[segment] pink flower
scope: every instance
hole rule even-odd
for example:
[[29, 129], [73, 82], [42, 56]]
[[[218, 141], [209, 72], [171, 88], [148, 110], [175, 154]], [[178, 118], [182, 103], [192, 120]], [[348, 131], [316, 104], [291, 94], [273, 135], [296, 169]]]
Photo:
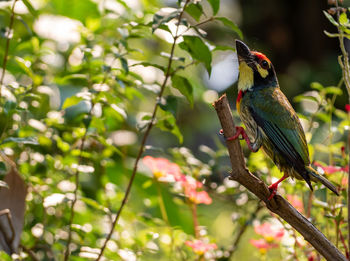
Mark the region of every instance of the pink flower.
[[269, 243], [264, 239], [260, 239], [256, 240], [251, 238], [249, 242], [255, 247], [259, 249], [260, 253], [265, 254], [269, 248], [275, 248], [279, 246], [277, 244], [273, 244]]
[[168, 159], [164, 158], [156, 158], [149, 156], [145, 156], [143, 159], [143, 163], [150, 168], [155, 178], [159, 180], [160, 179], [167, 180], [167, 179], [172, 177], [176, 180], [181, 174], [182, 176], [181, 172], [180, 167], [176, 164], [169, 161]]
[[350, 112], [350, 104], [346, 104], [345, 106], [345, 110], [348, 112]]
[[284, 228], [282, 227], [271, 226], [273, 225], [269, 223], [265, 223], [261, 225], [259, 225], [254, 227], [256, 233], [263, 236], [264, 238], [267, 242], [278, 241], [283, 237], [284, 233]]
[[202, 255], [208, 251], [213, 250], [217, 248], [217, 245], [214, 243], [206, 243], [201, 240], [198, 240], [196, 239], [192, 241], [186, 241], [185, 244], [190, 247], [191, 247], [194, 252], [199, 255]]
[[327, 174], [332, 174], [336, 172], [342, 172], [340, 171], [348, 172], [348, 166], [344, 167], [335, 166], [331, 165], [327, 166], [327, 165], [325, 166], [318, 162], [314, 162], [314, 165], [319, 167], [323, 169], [323, 171]]
[[180, 182], [182, 188], [183, 188], [185, 196], [192, 202], [196, 204], [202, 204], [200, 203], [206, 204], [208, 205], [212, 203], [212, 200], [206, 191], [200, 189], [204, 186], [203, 185], [202, 183], [194, 179], [193, 177], [182, 175], [179, 179], [178, 181]]
[[303, 203], [298, 196], [294, 195], [287, 195], [287, 199], [290, 203], [293, 206], [301, 213], [305, 212], [304, 211]]

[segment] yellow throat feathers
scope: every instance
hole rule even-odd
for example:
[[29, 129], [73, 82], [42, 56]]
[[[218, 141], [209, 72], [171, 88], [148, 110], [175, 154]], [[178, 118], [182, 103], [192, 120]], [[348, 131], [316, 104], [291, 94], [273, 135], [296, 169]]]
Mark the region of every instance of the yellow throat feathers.
[[248, 66], [246, 62], [242, 61], [239, 65], [239, 71], [238, 90], [240, 90], [245, 91], [252, 87], [254, 83], [254, 76], [253, 69]]

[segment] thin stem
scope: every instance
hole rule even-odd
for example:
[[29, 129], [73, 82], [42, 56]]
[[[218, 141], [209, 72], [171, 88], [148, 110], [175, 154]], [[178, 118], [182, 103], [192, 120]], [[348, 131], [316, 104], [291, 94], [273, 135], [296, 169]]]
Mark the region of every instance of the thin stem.
[[157, 179], [155, 178], [154, 177], [154, 182], [156, 186], [157, 189], [158, 199], [160, 209], [163, 220], [164, 220], [169, 227], [170, 223], [169, 225], [169, 220], [167, 214], [167, 213], [164, 202], [161, 191], [160, 185]]
[[253, 213], [251, 215], [249, 219], [242, 225], [241, 226], [239, 231], [234, 241], [232, 246], [229, 250], [229, 254], [227, 258], [228, 259], [232, 258], [231, 257], [234, 253], [235, 252], [242, 237], [245, 232], [254, 219], [256, 219], [257, 215], [259, 212], [263, 207], [260, 203], [259, 201], [257, 205], [257, 206]]
[[340, 225], [338, 221], [335, 220], [335, 225], [336, 239], [336, 246], [338, 249], [339, 245], [339, 230], [340, 232], [339, 225]]
[[0, 99], [2, 95], [2, 93], [1, 92], [5, 74], [8, 57], [9, 49], [11, 37], [14, 21], [15, 14], [14, 10], [17, 0], [15, 0], [12, 6], [11, 13], [10, 22], [8, 31], [7, 36], [5, 49], [3, 61], [1, 78], [0, 79]]
[[197, 212], [197, 205], [195, 203], [189, 202], [192, 214], [193, 223], [194, 235], [196, 239], [199, 239], [200, 235], [199, 234], [199, 226]]
[[[75, 180], [75, 184], [74, 197], [71, 205], [70, 212], [69, 227], [68, 236], [65, 254], [64, 260], [66, 261], [69, 260], [70, 252], [70, 246], [72, 239], [72, 227], [73, 221], [75, 214], [74, 208], [76, 203], [78, 199], [79, 179], [80, 177], [79, 165], [81, 165], [83, 159], [82, 155], [86, 140], [89, 126], [90, 122], [89, 123], [86, 127], [84, 135], [81, 140], [80, 148], [80, 152], [78, 161], [78, 165], [76, 170], [74, 174]], [[91, 107], [89, 112], [88, 115], [91, 115], [94, 105], [93, 101], [92, 103], [91, 101]]]
[[339, 233], [340, 239], [343, 245], [347, 259], [349, 259], [350, 257], [349, 253], [348, 248], [345, 242], [345, 239], [341, 231], [341, 230], [340, 228]]
[[189, 29], [194, 27], [194, 28], [202, 25], [209, 22], [213, 21], [215, 18], [216, 17], [211, 17], [207, 19], [202, 21], [203, 22], [200, 22], [194, 25], [189, 27], [180, 35], [178, 36], [181, 36], [185, 34], [185, 33], [189, 31]]
[[39, 259], [32, 250], [21, 244], [19, 245], [21, 249], [22, 247], [22, 251], [27, 253], [30, 257], [31, 259], [35, 261], [39, 261]]
[[309, 218], [310, 218], [311, 214], [312, 203], [313, 199], [313, 191], [309, 191], [308, 206], [307, 204], [306, 217]]
[[295, 240], [293, 248], [294, 248], [294, 252], [293, 254], [294, 260], [299, 261], [299, 259], [297, 255], [297, 249], [298, 245], [297, 236], [295, 230], [292, 230], [294, 239]]
[[[71, 213], [69, 223], [69, 228], [68, 237], [65, 254], [64, 260], [66, 261], [69, 259], [70, 253], [70, 245], [72, 238], [72, 227], [74, 216], [75, 215], [74, 208], [78, 198], [79, 180], [80, 173], [77, 167], [75, 174], [74, 172], [75, 181], [75, 185], [74, 196], [71, 207]], [[87, 136], [88, 129], [90, 125], [91, 121], [90, 120], [86, 126], [85, 131], [85, 132], [81, 140], [80, 151], [78, 162], [78, 166], [81, 165], [83, 159], [82, 155], [86, 140]], [[91, 101], [91, 107], [88, 113], [88, 117], [91, 117], [95, 104], [95, 103], [92, 96]], [[105, 72], [104, 77], [100, 85], [102, 85], [106, 83], [108, 76], [108, 72]], [[88, 85], [90, 90], [92, 85], [90, 72], [89, 75], [89, 83]], [[116, 58], [111, 62], [113, 63]]]
[[136, 158], [131, 176], [123, 199], [120, 207], [118, 210], [114, 220], [111, 226], [111, 228], [103, 244], [99, 255], [96, 260], [96, 261], [100, 260], [103, 255], [105, 248], [113, 233], [116, 225], [117, 224], [129, 196], [138, 167], [139, 161], [143, 153], [145, 145], [155, 120], [157, 111], [159, 106], [158, 101], [160, 101], [171, 73], [171, 67], [173, 60], [174, 53], [177, 39], [178, 39], [178, 31], [179, 27], [184, 11], [190, 0], [186, 0], [183, 8], [179, 15], [178, 20], [179, 21], [177, 25], [173, 43], [171, 48], [170, 55], [167, 68], [166, 75], [157, 98], [157, 102], [155, 104], [150, 122], [148, 126], [142, 139], [140, 147]]

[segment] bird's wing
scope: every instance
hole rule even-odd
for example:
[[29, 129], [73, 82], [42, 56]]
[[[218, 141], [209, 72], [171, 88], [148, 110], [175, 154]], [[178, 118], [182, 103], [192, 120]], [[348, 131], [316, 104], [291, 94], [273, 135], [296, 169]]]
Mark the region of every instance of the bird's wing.
[[255, 97], [264, 102], [262, 102], [249, 104], [249, 109], [252, 116], [258, 125], [275, 146], [280, 153], [285, 156], [287, 160], [297, 168], [298, 166], [303, 167], [310, 164], [309, 154], [304, 132], [297, 115], [285, 96], [279, 88], [268, 88], [273, 90], [260, 91], [257, 95], [263, 97]]

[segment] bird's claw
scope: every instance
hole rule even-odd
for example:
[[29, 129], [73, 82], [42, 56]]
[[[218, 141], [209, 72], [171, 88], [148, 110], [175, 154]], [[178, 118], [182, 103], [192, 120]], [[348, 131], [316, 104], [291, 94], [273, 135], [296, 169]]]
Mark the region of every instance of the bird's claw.
[[270, 196], [268, 197], [268, 201], [270, 201], [277, 193], [277, 187], [279, 187], [274, 184], [273, 184], [268, 187], [271, 192]]

